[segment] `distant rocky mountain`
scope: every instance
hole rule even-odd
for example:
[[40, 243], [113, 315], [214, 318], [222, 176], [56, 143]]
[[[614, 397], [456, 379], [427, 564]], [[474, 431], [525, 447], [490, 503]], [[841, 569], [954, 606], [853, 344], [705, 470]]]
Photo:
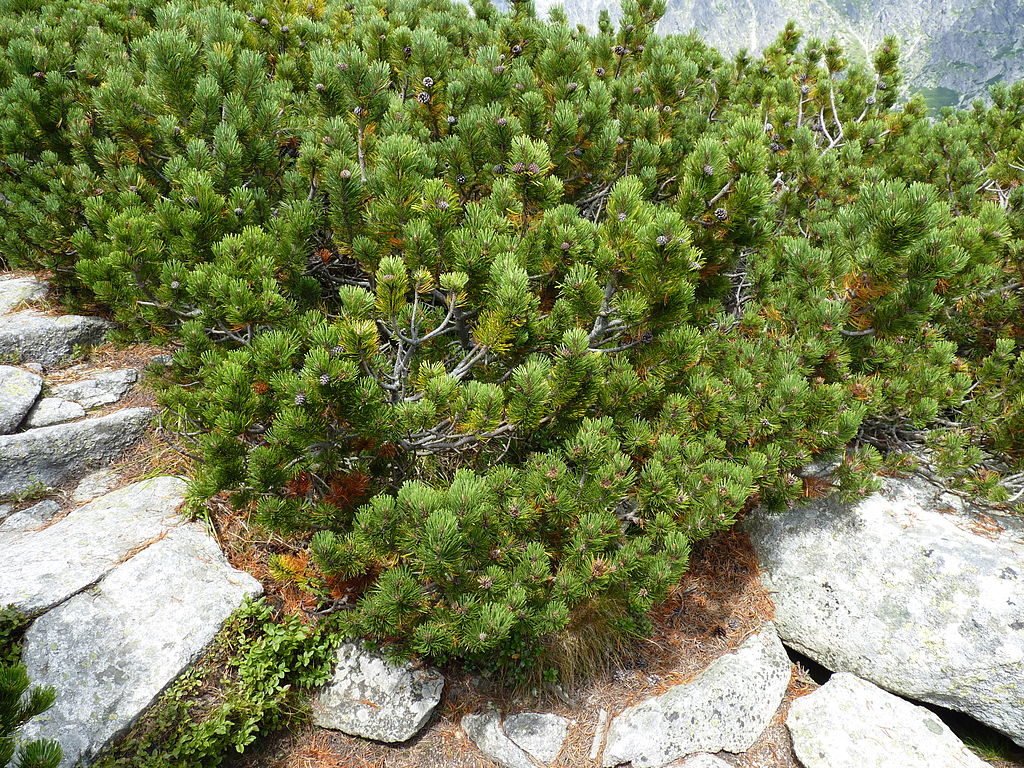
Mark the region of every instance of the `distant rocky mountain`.
[[[773, 40], [789, 19], [795, 20], [806, 33], [826, 39], [834, 35], [844, 42], [851, 56], [867, 60], [885, 35], [894, 34], [903, 41], [903, 66], [907, 90], [923, 92], [930, 106], [963, 105], [984, 94], [990, 85], [999, 81], [1014, 81], [1024, 76], [1024, 0], [668, 0], [668, 9], [658, 28], [662, 33], [697, 30], [707, 42], [729, 56], [745, 46], [750, 52], [759, 52]], [[538, 14], [545, 15], [555, 4], [563, 4], [571, 21], [594, 27], [601, 9], [608, 9], [614, 19], [618, 14], [619, 0], [536, 0]]]

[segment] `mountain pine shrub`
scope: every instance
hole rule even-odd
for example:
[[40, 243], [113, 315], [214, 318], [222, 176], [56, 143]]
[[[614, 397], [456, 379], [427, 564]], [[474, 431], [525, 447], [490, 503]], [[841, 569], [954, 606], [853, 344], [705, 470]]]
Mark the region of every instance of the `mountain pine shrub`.
[[801, 471], [813, 459], [838, 460], [829, 491], [863, 494], [882, 465], [908, 468], [902, 453], [915, 448], [956, 484], [1008, 501], [1022, 467], [1024, 85], [995, 88], [991, 104], [929, 118], [918, 98], [899, 105], [898, 44], [888, 38], [868, 65], [852, 64], [835, 41], [805, 40], [792, 25], [765, 52], [725, 59], [694, 36], [657, 36], [662, 0], [626, 0], [616, 25], [605, 16], [594, 33], [571, 27], [559, 10], [543, 21], [521, 0], [507, 11], [440, 0], [112, 2], [0, 0], [0, 214], [7, 265], [48, 268], [68, 293], [101, 303], [133, 332], [172, 339], [179, 349], [163, 396], [167, 423], [195, 443], [197, 500], [226, 490], [269, 528], [302, 537], [304, 550], [275, 558], [274, 571], [318, 595], [324, 610], [340, 611], [346, 631], [401, 653], [465, 661], [519, 677], [557, 664], [571, 673], [573, 653], [587, 661], [646, 629], [646, 613], [680, 579], [692, 543], [730, 525], [751, 504], [781, 507], [823, 490]]

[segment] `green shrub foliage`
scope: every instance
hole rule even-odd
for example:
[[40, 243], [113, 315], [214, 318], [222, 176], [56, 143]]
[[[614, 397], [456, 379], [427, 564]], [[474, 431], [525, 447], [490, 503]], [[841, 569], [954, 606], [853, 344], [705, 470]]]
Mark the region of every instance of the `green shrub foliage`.
[[49, 709], [55, 700], [53, 688], [31, 687], [27, 671], [23, 665], [2, 663], [0, 667], [0, 768], [56, 768], [62, 757], [62, 752], [57, 742], [50, 740], [23, 741], [15, 738], [15, 731], [31, 719]]
[[102, 303], [135, 333], [174, 337], [179, 347], [164, 396], [169, 424], [191, 438], [200, 459], [195, 498], [227, 491], [273, 529], [307, 537], [310, 568], [276, 565], [344, 614], [347, 630], [401, 652], [496, 666], [517, 675], [554, 656], [567, 634], [622, 637], [645, 630], [645, 614], [679, 580], [691, 543], [732, 524], [749, 504], [783, 505], [823, 490], [800, 469], [816, 458], [839, 461], [830, 484], [846, 495], [870, 489], [873, 472], [911, 446], [954, 482], [1005, 502], [1021, 477], [1024, 380], [1022, 349], [1024, 85], [995, 88], [990, 105], [928, 118], [919, 99], [899, 105], [898, 43], [888, 38], [869, 62], [851, 64], [835, 41], [805, 40], [791, 25], [761, 54], [725, 59], [693, 36], [656, 36], [660, 0], [626, 0], [617, 25], [604, 18], [594, 33], [571, 27], [559, 10], [543, 20], [522, 0], [506, 11], [439, 0], [112, 2], [0, 0], [0, 215], [8, 264], [49, 268], [67, 291]]

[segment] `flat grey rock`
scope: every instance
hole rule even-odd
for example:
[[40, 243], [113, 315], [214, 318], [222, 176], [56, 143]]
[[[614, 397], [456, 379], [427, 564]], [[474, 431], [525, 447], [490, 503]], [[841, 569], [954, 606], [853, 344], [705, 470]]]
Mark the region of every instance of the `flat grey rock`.
[[796, 756], [805, 768], [986, 768], [988, 764], [970, 752], [939, 718], [929, 710], [910, 703], [848, 673], [838, 673], [815, 692], [797, 699], [791, 704], [786, 723], [791, 735]]
[[52, 390], [53, 395], [76, 403], [86, 409], [94, 408], [114, 403], [121, 399], [138, 379], [138, 371], [134, 369], [122, 369], [124, 370], [100, 371], [95, 372], [88, 378], [57, 385]]
[[675, 768], [732, 768], [729, 763], [713, 755], [707, 754], [699, 754], [688, 758], [676, 764], [674, 764]]
[[108, 321], [95, 317], [68, 315], [56, 317], [33, 311], [24, 311], [0, 317], [0, 359], [12, 359], [22, 362], [34, 361], [49, 366], [59, 363], [71, 355], [76, 345], [95, 345], [102, 342], [107, 331], [113, 327]]
[[607, 736], [602, 765], [611, 766], [631, 762], [635, 768], [653, 768], [695, 753], [727, 751], [737, 753], [745, 751], [753, 745], [778, 709], [789, 683], [791, 668], [789, 659], [773, 627], [769, 623], [758, 634], [751, 637], [734, 652], [721, 656], [690, 682], [673, 686], [665, 693], [628, 708], [612, 720]]
[[176, 511], [184, 499], [187, 484], [179, 478], [161, 477], [139, 482], [113, 492], [71, 512], [61, 520], [41, 530], [0, 535], [0, 549], [5, 554], [0, 560], [0, 606], [11, 605], [23, 613], [35, 614], [52, 608], [101, 578], [134, 552], [160, 538], [181, 521]]
[[0, 278], [0, 315], [8, 314], [16, 309], [23, 303], [38, 300], [44, 298], [48, 291], [48, 284], [44, 281], [31, 276], [17, 278], [6, 276]]
[[246, 597], [261, 594], [260, 585], [249, 575], [231, 568], [216, 544], [198, 524], [181, 525], [116, 568], [97, 585], [77, 595], [37, 619], [26, 633], [22, 657], [33, 683], [55, 687], [55, 707], [29, 722], [18, 734], [23, 739], [55, 738], [63, 748], [62, 768], [91, 761], [99, 751], [133, 723], [148, 705], [203, 652], [224, 622]]
[[86, 503], [109, 492], [121, 481], [121, 475], [116, 469], [100, 469], [84, 477], [76, 487], [72, 494], [72, 501], [77, 504]]
[[402, 742], [412, 737], [423, 727], [440, 700], [445, 680], [436, 670], [414, 668], [410, 663], [394, 665], [375, 652], [364, 650], [354, 643], [344, 643], [338, 648], [334, 675], [313, 702], [313, 721], [318, 726], [387, 743]]
[[502, 724], [505, 734], [519, 747], [535, 759], [544, 764], [552, 763], [561, 752], [570, 724], [570, 720], [551, 713], [528, 713], [507, 716]]
[[885, 490], [851, 505], [825, 499], [775, 515], [757, 511], [744, 522], [760, 560], [763, 581], [775, 600], [777, 629], [785, 642], [831, 670], [849, 672], [900, 695], [964, 712], [1024, 745], [1024, 543], [1010, 534], [991, 535], [966, 514], [939, 511], [932, 487], [916, 480], [885, 480]]
[[0, 365], [0, 435], [10, 434], [18, 428], [40, 394], [43, 381], [37, 374], [12, 366]]
[[117, 458], [140, 438], [155, 411], [149, 408], [123, 409], [104, 416], [71, 423], [38, 428], [12, 435], [0, 436], [0, 495], [21, 493], [39, 485], [50, 487], [62, 484], [89, 471], [105, 466]]
[[483, 754], [506, 768], [537, 768], [537, 765], [522, 748], [512, 741], [504, 731], [502, 727], [500, 714], [494, 710], [478, 714], [470, 714], [463, 717], [460, 722], [461, 728]]
[[77, 403], [59, 398], [45, 397], [37, 401], [33, 408], [28, 412], [22, 425], [22, 429], [31, 429], [74, 421], [85, 416], [85, 409]]
[[60, 504], [52, 500], [44, 500], [26, 509], [11, 514], [0, 523], [0, 533], [9, 533], [29, 531], [42, 526], [55, 516], [62, 508]]

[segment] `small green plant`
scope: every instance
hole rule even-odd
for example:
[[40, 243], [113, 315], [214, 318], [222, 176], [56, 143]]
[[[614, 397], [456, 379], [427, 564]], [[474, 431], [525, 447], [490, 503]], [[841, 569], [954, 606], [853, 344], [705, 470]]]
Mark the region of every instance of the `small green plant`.
[[49, 709], [55, 700], [53, 688], [31, 687], [26, 668], [19, 664], [2, 663], [0, 667], [0, 768], [56, 768], [62, 757], [62, 752], [57, 742], [50, 740], [34, 740], [26, 743], [16, 744], [15, 731], [31, 719]]
[[0, 502], [6, 503], [21, 504], [32, 501], [37, 501], [45, 498], [53, 491], [50, 487], [38, 480], [34, 480], [22, 490], [10, 494], [0, 495]]
[[243, 752], [259, 735], [274, 729], [301, 712], [302, 701], [300, 693], [329, 679], [338, 635], [321, 627], [309, 627], [293, 616], [275, 620], [270, 606], [264, 600], [254, 600], [239, 609], [220, 632], [204, 659], [180, 678], [116, 747], [97, 762], [97, 768], [209, 768], [220, 765], [230, 754]]
[[13, 665], [20, 661], [21, 647], [21, 641], [25, 630], [29, 623], [28, 618], [12, 607], [1, 607], [0, 612], [0, 665]]

